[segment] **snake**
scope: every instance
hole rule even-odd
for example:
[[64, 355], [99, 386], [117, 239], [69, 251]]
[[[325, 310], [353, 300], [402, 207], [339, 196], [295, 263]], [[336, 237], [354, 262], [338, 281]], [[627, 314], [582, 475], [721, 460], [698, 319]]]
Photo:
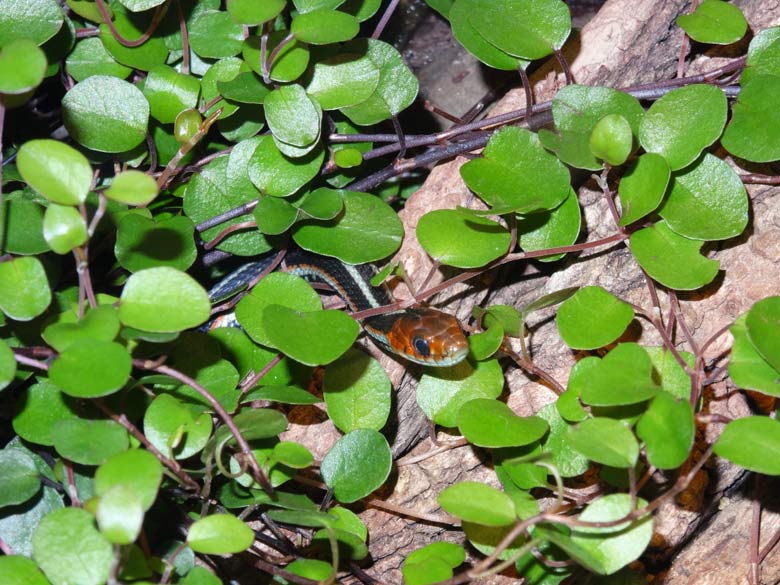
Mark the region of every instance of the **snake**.
[[[363, 318], [361, 322], [363, 329], [380, 348], [414, 363], [426, 366], [443, 367], [454, 366], [465, 359], [469, 351], [468, 339], [459, 322], [453, 315], [427, 306], [415, 306], [404, 309], [392, 311]], [[284, 257], [284, 270], [312, 282], [324, 283], [334, 290], [343, 300], [351, 312], [355, 313], [392, 304], [393, 300], [386, 285], [373, 286], [370, 281], [376, 274], [376, 268], [371, 264], [348, 264], [332, 257], [316, 255], [300, 251], [290, 251]], [[209, 297], [213, 303], [219, 302], [245, 289], [265, 271], [273, 261], [274, 254], [262, 259], [244, 264], [215, 284], [209, 291]], [[210, 327], [239, 326], [234, 314], [230, 313], [217, 318]]]

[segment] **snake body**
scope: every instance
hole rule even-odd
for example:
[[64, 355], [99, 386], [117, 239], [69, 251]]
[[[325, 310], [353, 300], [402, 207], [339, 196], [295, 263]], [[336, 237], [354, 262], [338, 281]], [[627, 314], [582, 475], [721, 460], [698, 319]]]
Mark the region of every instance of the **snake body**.
[[[367, 334], [382, 348], [415, 363], [430, 366], [452, 366], [463, 360], [468, 353], [468, 341], [457, 319], [450, 314], [427, 307], [413, 307], [407, 309], [385, 313], [364, 318], [361, 323]], [[368, 264], [348, 265], [333, 258], [292, 251], [285, 256], [285, 271], [300, 276], [311, 282], [322, 282], [331, 287], [345, 302], [352, 312], [357, 312], [388, 305], [394, 302], [385, 286], [372, 286], [370, 281], [376, 273], [374, 267]], [[212, 302], [218, 302], [245, 288], [270, 265], [272, 258], [268, 257], [245, 265], [225, 277], [208, 292]], [[217, 322], [216, 326], [237, 325], [233, 316]]]

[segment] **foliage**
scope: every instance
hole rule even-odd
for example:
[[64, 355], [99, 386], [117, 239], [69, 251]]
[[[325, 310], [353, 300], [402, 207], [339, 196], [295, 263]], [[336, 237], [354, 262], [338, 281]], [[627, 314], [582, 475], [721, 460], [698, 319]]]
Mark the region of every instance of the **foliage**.
[[[392, 474], [395, 456], [382, 432], [394, 415], [391, 382], [378, 360], [353, 347], [360, 330], [355, 317], [323, 305], [317, 292], [299, 276], [274, 272], [232, 299], [210, 297], [204, 285], [226, 274], [217, 260], [282, 253], [292, 246], [350, 264], [384, 262], [397, 252], [405, 235], [398, 213], [407, 191], [379, 186], [400, 172], [485, 147], [459, 170], [480, 205], [428, 211], [409, 231], [436, 263], [453, 269], [454, 279], [417, 293], [419, 301], [497, 266], [536, 259], [552, 264], [580, 250], [616, 245], [632, 255], [655, 297], [662, 289], [674, 300], [667, 323], [659, 307], [638, 307], [591, 283], [543, 296], [523, 307], [475, 306], [470, 358], [454, 366], [425, 368], [419, 377], [416, 400], [431, 423], [460, 431], [464, 443], [482, 448], [495, 467], [495, 485], [466, 480], [449, 486], [437, 497], [442, 510], [458, 520], [475, 551], [468, 574], [455, 575], [466, 559], [465, 547], [440, 541], [412, 552], [402, 567], [406, 584], [482, 577], [512, 567], [533, 583], [558, 583], [576, 571], [615, 575], [642, 555], [652, 537], [654, 509], [680, 492], [713, 452], [748, 470], [777, 476], [780, 423], [763, 414], [730, 421], [703, 455], [693, 448], [696, 423], [704, 424], [702, 393], [711, 369], [705, 356], [715, 337], [680, 348], [669, 333], [675, 322], [685, 327], [675, 292], [702, 290], [721, 273], [707, 243], [748, 236], [750, 216], [746, 180], [722, 154], [757, 163], [780, 161], [778, 29], [759, 31], [745, 57], [711, 74], [658, 85], [643, 93], [596, 87], [568, 84], [538, 110], [552, 114], [543, 130], [490, 122], [455, 127], [443, 147], [436, 136], [406, 141], [397, 117], [417, 98], [418, 82], [395, 47], [369, 34], [380, 15], [380, 0], [67, 0], [0, 0], [0, 123], [40, 96], [59, 95], [66, 139], [38, 136], [0, 144], [3, 163], [0, 232], [0, 399], [14, 410], [0, 463], [0, 582], [16, 584], [217, 583], [220, 578], [194, 563], [194, 555], [258, 554], [256, 567], [283, 582], [329, 582], [369, 555], [367, 526], [345, 504], [370, 501]], [[569, 10], [561, 0], [427, 0], [451, 24], [455, 38], [487, 66], [524, 73], [531, 62], [559, 53], [572, 32]], [[735, 322], [728, 371], [735, 386], [775, 397], [780, 395], [780, 296], [759, 301]], [[556, 307], [557, 331], [578, 358], [565, 387], [533, 362], [525, 324], [530, 313]], [[748, 25], [738, 9], [720, 0], [706, 0], [677, 23], [698, 43], [731, 44], [742, 38]], [[519, 416], [501, 398], [509, 365], [520, 367], [556, 390], [560, 397], [532, 416]], [[612, 210], [613, 235], [593, 242], [587, 239], [572, 170], [592, 172]], [[289, 406], [322, 403], [342, 437], [329, 446], [283, 439]], [[582, 476], [595, 466], [621, 492], [567, 505], [563, 479]], [[683, 471], [664, 493], [637, 497], [637, 478], [655, 469]], [[657, 330], [664, 346], [639, 345], [625, 335], [638, 317]], [[375, 159], [407, 149], [430, 146], [430, 153], [379, 169]], [[209, 328], [211, 316], [232, 308], [239, 328]], [[258, 541], [292, 562], [275, 565], [253, 545]], [[391, 122], [395, 136], [363, 134]], [[554, 505], [534, 498], [540, 493], [557, 495]], [[285, 535], [288, 526], [305, 536], [292, 542]], [[745, 67], [740, 88], [730, 78]]]

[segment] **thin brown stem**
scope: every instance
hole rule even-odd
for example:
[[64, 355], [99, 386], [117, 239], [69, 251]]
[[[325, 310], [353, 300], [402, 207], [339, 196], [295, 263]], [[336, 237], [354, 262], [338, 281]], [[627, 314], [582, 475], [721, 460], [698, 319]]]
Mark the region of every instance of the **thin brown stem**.
[[138, 47], [147, 41], [154, 33], [168, 9], [169, 3], [165, 2], [157, 7], [149, 27], [138, 39], [134, 40], [125, 39], [116, 29], [104, 0], [95, 0], [98, 9], [105, 23], [108, 27], [113, 37], [121, 44], [127, 47]]
[[574, 83], [574, 81], [572, 73], [568, 63], [565, 57], [560, 49], [555, 49], [554, 52], [556, 58], [561, 66], [566, 81], [566, 85], [570, 85]]
[[248, 221], [242, 222], [231, 225], [223, 230], [202, 247], [206, 250], [211, 250], [221, 243], [226, 237], [235, 232], [258, 227], [254, 219]]
[[371, 36], [372, 39], [378, 39], [381, 35], [397, 7], [399, 3], [399, 0], [391, 0], [382, 16], [377, 24], [377, 25]]
[[189, 75], [190, 71], [190, 51], [187, 24], [181, 5], [180, 0], [174, 0], [177, 11], [177, 16], [181, 33], [183, 53], [182, 58], [181, 73], [184, 75]]

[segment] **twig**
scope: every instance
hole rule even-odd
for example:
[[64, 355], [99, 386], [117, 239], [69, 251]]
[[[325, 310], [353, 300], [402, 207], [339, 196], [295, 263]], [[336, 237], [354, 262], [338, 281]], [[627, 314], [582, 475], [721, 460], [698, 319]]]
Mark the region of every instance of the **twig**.
[[121, 44], [127, 47], [138, 47], [147, 41], [155, 31], [168, 9], [169, 3], [166, 2], [158, 6], [154, 14], [148, 29], [136, 40], [125, 39], [118, 31], [113, 22], [106, 6], [103, 0], [95, 0], [98, 9], [105, 23], [108, 27], [113, 37]]

